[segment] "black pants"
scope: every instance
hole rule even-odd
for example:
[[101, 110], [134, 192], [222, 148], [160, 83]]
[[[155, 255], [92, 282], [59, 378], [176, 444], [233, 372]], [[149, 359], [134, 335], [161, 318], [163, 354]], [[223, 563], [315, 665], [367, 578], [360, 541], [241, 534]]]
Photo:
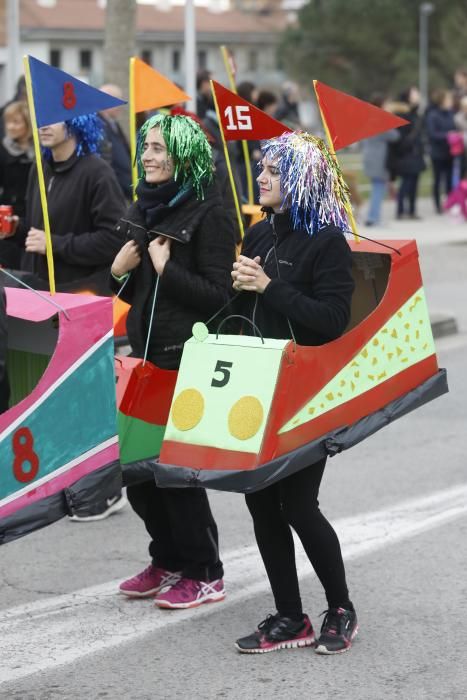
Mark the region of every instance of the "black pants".
[[416, 198], [419, 175], [417, 172], [414, 174], [405, 174], [401, 176], [401, 181], [398, 193], [397, 210], [398, 217], [399, 216], [405, 213], [411, 215], [415, 215]]
[[441, 213], [441, 186], [444, 181], [444, 191], [446, 195], [451, 192], [453, 184], [453, 158], [447, 159], [432, 159], [434, 180], [433, 183], [433, 196], [436, 209], [438, 213]]
[[141, 517], [152, 540], [149, 547], [149, 552], [152, 558], [153, 565], [172, 571], [181, 571], [185, 577], [205, 581], [215, 580], [223, 576], [223, 567], [219, 558], [218, 533], [205, 490], [200, 488], [160, 489], [152, 480], [127, 487], [128, 499], [135, 512]]
[[246, 502], [253, 519], [256, 538], [273, 593], [278, 613], [283, 616], [298, 616], [302, 614], [302, 608], [295, 559], [294, 545], [291, 527], [295, 530], [318, 577], [324, 588], [329, 607], [353, 608], [349, 598], [340, 546], [336, 533], [319, 509], [318, 498], [319, 488], [326, 462], [326, 458], [260, 491], [246, 495]]

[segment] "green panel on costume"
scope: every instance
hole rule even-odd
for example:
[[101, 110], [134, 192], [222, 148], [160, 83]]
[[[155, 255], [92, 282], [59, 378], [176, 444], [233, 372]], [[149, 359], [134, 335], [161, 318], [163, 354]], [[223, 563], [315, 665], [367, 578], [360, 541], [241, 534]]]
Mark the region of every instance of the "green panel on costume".
[[165, 436], [169, 440], [235, 451], [259, 452], [279, 372], [284, 348], [289, 340], [264, 339], [264, 345], [258, 337], [246, 336], [210, 335], [203, 343], [191, 338], [185, 345]]
[[420, 288], [384, 325], [346, 366], [339, 372], [298, 412], [280, 429], [279, 433], [287, 432], [366, 392], [433, 354], [435, 350], [430, 321], [423, 288]]
[[47, 368], [51, 358], [49, 355], [34, 353], [27, 351], [12, 349], [8, 349], [6, 363], [10, 386], [11, 391], [9, 405], [14, 406], [31, 393], [36, 386]]
[[151, 458], [159, 455], [165, 431], [165, 426], [161, 426], [149, 423], [136, 418], [127, 416], [118, 410], [117, 417], [120, 456], [121, 463], [125, 464], [143, 459]]

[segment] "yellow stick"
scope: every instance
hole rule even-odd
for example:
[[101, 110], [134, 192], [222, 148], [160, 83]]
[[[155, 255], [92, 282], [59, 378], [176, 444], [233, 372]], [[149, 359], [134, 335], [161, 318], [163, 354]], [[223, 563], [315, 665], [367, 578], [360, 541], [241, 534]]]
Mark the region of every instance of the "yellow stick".
[[[254, 203], [253, 184], [248, 146], [248, 142], [242, 139], [242, 147], [245, 164], [246, 177], [247, 183], [247, 188], [248, 204], [252, 205]], [[233, 93], [237, 94], [235, 79], [231, 69], [227, 48], [225, 46], [221, 46], [220, 48], [226, 70], [229, 80], [230, 87]]]
[[237, 194], [231, 166], [230, 159], [224, 135], [218, 104], [212, 80], [210, 82], [211, 90], [215, 107], [218, 120], [220, 132], [223, 144], [225, 158], [229, 176], [230, 183], [234, 200], [240, 234], [243, 240], [244, 234], [244, 228]]
[[55, 295], [55, 286], [54, 265], [51, 234], [48, 211], [47, 200], [42, 160], [41, 149], [39, 139], [34, 100], [31, 76], [28, 56], [24, 56], [23, 61], [26, 85], [28, 103], [30, 115], [38, 177], [41, 204], [43, 215], [46, 243], [46, 253], [48, 272], [50, 293]]
[[[322, 110], [318, 93], [316, 89], [316, 80], [313, 80], [313, 84], [318, 105], [329, 148], [334, 160], [338, 163], [337, 157], [334, 149], [334, 145], [329, 131], [327, 123]], [[347, 194], [346, 196], [344, 204], [350, 222], [352, 231], [356, 242], [360, 242], [360, 238], [359, 238], [350, 200]]]
[[138, 176], [136, 160], [136, 123], [135, 100], [135, 57], [130, 57], [129, 74], [129, 120], [130, 142], [130, 149], [132, 169], [133, 201], [137, 200], [136, 191], [136, 187], [138, 179]]

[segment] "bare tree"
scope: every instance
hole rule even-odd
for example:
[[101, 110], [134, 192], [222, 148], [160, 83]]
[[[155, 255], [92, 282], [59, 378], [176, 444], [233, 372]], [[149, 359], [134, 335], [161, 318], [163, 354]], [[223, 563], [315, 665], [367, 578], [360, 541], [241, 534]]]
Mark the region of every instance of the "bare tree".
[[[129, 58], [135, 54], [136, 10], [136, 0], [107, 0], [104, 49], [104, 82], [118, 85], [122, 90], [126, 99], [128, 95]], [[128, 119], [123, 119], [121, 124], [126, 131], [128, 127]]]

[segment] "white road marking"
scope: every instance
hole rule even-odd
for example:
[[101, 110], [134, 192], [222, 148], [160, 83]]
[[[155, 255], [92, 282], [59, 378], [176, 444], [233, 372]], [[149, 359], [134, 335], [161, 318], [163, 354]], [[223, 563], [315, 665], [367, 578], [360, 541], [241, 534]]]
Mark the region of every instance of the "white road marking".
[[[170, 612], [155, 610], [151, 600], [128, 600], [116, 593], [120, 580], [114, 581], [0, 611], [0, 636], [2, 651], [0, 670], [0, 684], [6, 683], [54, 668], [72, 663], [90, 654], [111, 649], [162, 629], [216, 611], [217, 605], [205, 605], [195, 609]], [[348, 561], [442, 525], [467, 514], [467, 483], [415, 499], [405, 501], [388, 508], [334, 521], [334, 527], [340, 535], [344, 558]], [[224, 557], [226, 573], [227, 598], [221, 606], [229, 606], [269, 589], [265, 574], [255, 544], [227, 552]], [[300, 577], [312, 575], [311, 567], [302, 549], [299, 545], [296, 554]]]

